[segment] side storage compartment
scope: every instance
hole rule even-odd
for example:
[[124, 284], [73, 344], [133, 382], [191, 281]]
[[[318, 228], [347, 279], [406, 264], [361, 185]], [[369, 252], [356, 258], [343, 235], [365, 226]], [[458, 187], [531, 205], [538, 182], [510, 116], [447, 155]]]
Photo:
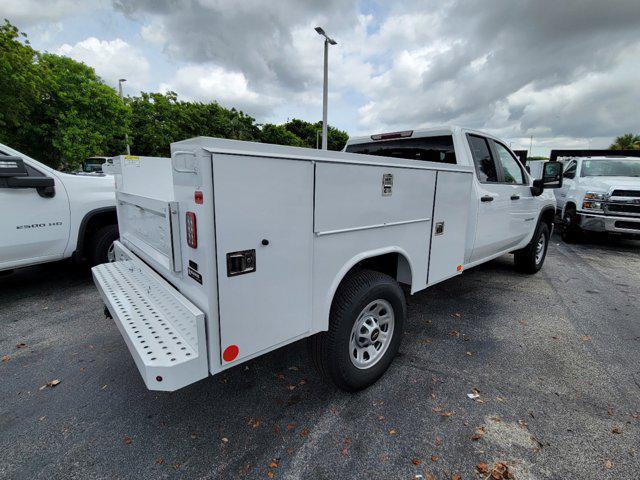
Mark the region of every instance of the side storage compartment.
[[428, 284], [431, 285], [456, 275], [462, 273], [467, 235], [467, 225], [471, 192], [472, 172], [437, 171], [432, 231], [432, 235], [429, 259]]
[[305, 335], [311, 327], [311, 291], [314, 167], [313, 162], [244, 156], [240, 159], [233, 155], [213, 153], [212, 157], [213, 171], [220, 336], [221, 364], [225, 366], [273, 349]]

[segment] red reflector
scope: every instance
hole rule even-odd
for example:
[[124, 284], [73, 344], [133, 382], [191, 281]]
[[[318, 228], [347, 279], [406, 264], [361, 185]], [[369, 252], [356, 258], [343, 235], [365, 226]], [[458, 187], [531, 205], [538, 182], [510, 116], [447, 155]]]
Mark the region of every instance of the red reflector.
[[239, 349], [237, 345], [230, 345], [224, 350], [223, 354], [223, 358], [226, 362], [230, 362], [236, 359], [239, 353]]
[[196, 216], [194, 212], [186, 212], [186, 230], [187, 242], [189, 246], [193, 248], [197, 248], [197, 231]]
[[196, 204], [203, 204], [203, 193], [200, 191], [195, 191], [194, 196], [194, 200]]

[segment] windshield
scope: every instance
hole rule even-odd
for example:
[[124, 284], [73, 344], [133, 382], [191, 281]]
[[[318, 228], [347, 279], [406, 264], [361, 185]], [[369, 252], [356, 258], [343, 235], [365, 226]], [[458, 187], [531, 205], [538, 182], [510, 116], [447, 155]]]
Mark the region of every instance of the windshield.
[[640, 160], [622, 159], [609, 159], [605, 160], [586, 160], [582, 162], [581, 177], [592, 176], [617, 176], [640, 177]]

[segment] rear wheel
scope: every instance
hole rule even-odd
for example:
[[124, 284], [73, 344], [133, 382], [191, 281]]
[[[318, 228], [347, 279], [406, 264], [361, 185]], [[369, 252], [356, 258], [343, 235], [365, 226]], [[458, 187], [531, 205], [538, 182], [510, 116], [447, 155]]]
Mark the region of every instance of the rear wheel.
[[389, 276], [375, 271], [361, 270], [352, 274], [342, 282], [336, 293], [330, 313], [329, 330], [313, 336], [309, 341], [310, 352], [315, 366], [323, 378], [330, 380], [340, 388], [347, 391], [355, 391], [368, 387], [383, 375], [397, 353], [401, 342], [404, 320], [406, 316], [406, 306], [403, 292], [397, 282]]
[[532, 274], [538, 272], [541, 268], [545, 260], [547, 251], [550, 234], [548, 225], [542, 221], [538, 226], [530, 244], [522, 250], [515, 252], [514, 259], [515, 265], [517, 269], [523, 272]]
[[563, 215], [562, 222], [562, 230], [561, 235], [563, 240], [568, 243], [575, 243], [581, 234], [581, 230], [578, 224], [578, 215], [574, 207], [567, 207]]
[[89, 246], [88, 244], [87, 256], [92, 266], [108, 262], [109, 260], [109, 252], [112, 247], [114, 241], [118, 239], [119, 235], [117, 225], [107, 225], [96, 231], [92, 237]]

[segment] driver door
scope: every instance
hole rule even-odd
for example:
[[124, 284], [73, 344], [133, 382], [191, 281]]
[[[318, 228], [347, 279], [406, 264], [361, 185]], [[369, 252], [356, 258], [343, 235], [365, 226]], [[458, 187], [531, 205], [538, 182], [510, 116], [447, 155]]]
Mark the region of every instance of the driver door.
[[69, 206], [65, 189], [57, 176], [46, 174], [25, 161], [28, 176], [53, 176], [55, 183], [55, 195], [49, 198], [41, 196], [36, 188], [8, 188], [6, 184], [0, 183], [0, 227], [3, 231], [0, 235], [0, 269], [7, 269], [29, 264], [43, 262], [62, 258], [67, 245], [69, 234]]

